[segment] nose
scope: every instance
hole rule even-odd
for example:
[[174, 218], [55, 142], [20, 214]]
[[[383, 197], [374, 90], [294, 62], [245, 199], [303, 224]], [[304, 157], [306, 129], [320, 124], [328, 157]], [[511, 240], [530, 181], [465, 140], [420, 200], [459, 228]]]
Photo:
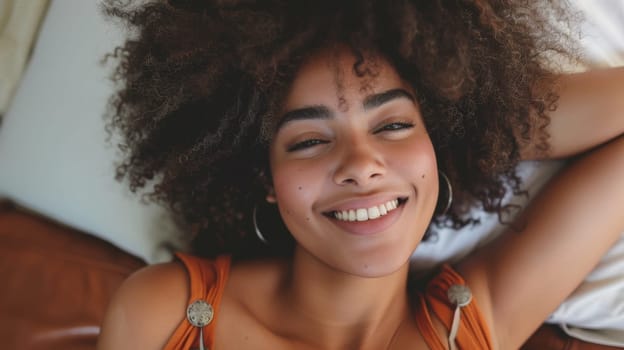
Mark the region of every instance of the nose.
[[334, 173], [334, 182], [339, 185], [350, 185], [365, 186], [382, 178], [385, 173], [385, 166], [383, 161], [382, 152], [372, 145], [368, 144], [364, 141], [351, 140], [351, 142], [345, 144], [342, 151], [339, 156], [338, 165]]

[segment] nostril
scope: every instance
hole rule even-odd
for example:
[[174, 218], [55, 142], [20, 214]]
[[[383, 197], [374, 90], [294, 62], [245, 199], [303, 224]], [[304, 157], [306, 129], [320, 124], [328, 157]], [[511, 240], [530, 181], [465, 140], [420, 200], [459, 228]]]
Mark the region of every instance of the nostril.
[[376, 179], [382, 176], [382, 174], [380, 173], [373, 173], [367, 176], [357, 177], [351, 177], [343, 179], [341, 182], [343, 184], [362, 185], [368, 182], [368, 180], [372, 179]]
[[354, 185], [361, 186], [365, 185], [372, 180], [377, 180], [382, 177], [385, 172], [383, 162], [371, 151], [367, 149], [357, 148], [350, 148], [348, 153], [341, 158], [333, 176], [336, 184], [345, 185]]

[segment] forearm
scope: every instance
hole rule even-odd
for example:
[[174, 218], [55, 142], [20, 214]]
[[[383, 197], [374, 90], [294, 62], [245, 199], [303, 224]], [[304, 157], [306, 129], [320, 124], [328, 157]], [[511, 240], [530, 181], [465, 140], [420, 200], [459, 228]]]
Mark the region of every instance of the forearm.
[[624, 133], [624, 67], [620, 67], [560, 76], [555, 83], [555, 90], [559, 97], [556, 110], [549, 112], [550, 122], [546, 130], [549, 135], [549, 149], [545, 154], [536, 148], [538, 137], [520, 146], [522, 159], [560, 158], [578, 154], [604, 143]]
[[521, 233], [511, 229], [491, 245], [467, 258], [458, 268], [473, 290], [473, 295], [482, 308], [491, 313], [490, 324], [499, 338], [500, 349], [516, 348], [583, 279], [596, 264], [600, 258], [619, 237], [624, 229], [624, 218], [621, 214], [624, 203], [624, 187], [621, 175], [624, 171], [624, 135], [582, 156], [564, 170], [540, 193], [512, 227], [521, 228]]

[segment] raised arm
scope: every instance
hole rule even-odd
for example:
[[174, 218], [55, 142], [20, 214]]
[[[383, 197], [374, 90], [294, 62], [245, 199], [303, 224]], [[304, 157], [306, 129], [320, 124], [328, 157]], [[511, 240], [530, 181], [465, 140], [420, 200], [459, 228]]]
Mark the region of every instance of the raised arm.
[[[617, 136], [614, 140], [588, 153], [564, 170], [536, 199], [521, 217], [518, 224], [524, 226], [521, 232], [510, 231], [493, 244], [482, 249], [457, 267], [464, 276], [489, 321], [501, 349], [517, 348], [575, 288], [598, 262], [600, 258], [624, 231], [624, 136]], [[608, 132], [595, 122], [593, 127], [587, 126], [586, 130], [574, 129], [583, 134], [584, 147], [590, 147], [587, 134], [599, 134], [592, 129], [597, 127], [602, 134]], [[624, 110], [618, 118], [612, 117], [612, 125], [623, 124]], [[562, 131], [562, 140], [573, 137]], [[568, 146], [568, 150], [579, 148]]]
[[563, 75], [557, 78], [555, 88], [560, 97], [557, 103], [557, 109], [549, 113], [551, 121], [546, 130], [550, 135], [550, 150], [547, 155], [541, 154], [536, 149], [533, 144], [524, 144], [521, 150], [522, 159], [559, 158], [581, 153], [620, 135], [624, 132], [624, 119], [622, 115], [624, 108], [624, 67], [615, 68], [596, 70], [583, 73]]

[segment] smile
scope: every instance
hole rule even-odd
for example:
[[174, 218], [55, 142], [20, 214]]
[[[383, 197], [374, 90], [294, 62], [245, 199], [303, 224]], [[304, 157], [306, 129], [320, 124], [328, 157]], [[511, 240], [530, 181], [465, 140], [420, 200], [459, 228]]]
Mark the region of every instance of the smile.
[[406, 200], [398, 198], [400, 199], [394, 199], [378, 205], [367, 208], [357, 208], [346, 210], [334, 211], [328, 215], [340, 221], [354, 222], [355, 221], [365, 221], [374, 220], [386, 215], [390, 212], [398, 208]]

